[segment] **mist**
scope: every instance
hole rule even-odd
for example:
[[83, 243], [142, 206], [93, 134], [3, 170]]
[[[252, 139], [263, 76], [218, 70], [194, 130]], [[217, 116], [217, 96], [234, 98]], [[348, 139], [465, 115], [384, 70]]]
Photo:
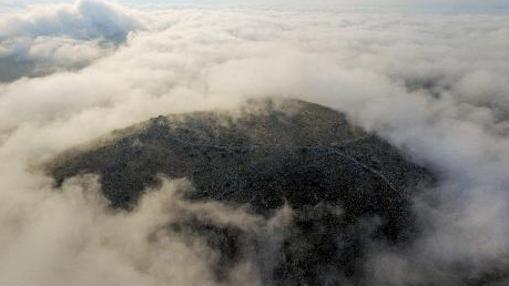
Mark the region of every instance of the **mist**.
[[[263, 285], [265, 277], [246, 260], [232, 267], [224, 281], [215, 281], [212, 268], [219, 255], [199, 239], [164, 231], [164, 226], [186, 215], [203, 216], [220, 225], [233, 225], [246, 228], [269, 241], [265, 253], [277, 247], [292, 216], [292, 209], [284, 208], [269, 220], [220, 203], [188, 203], [178, 194], [193, 187], [185, 178], [175, 181], [165, 179], [160, 189], [149, 191], [133, 211], [111, 210], [98, 191], [100, 187], [96, 177], [89, 175], [73, 178], [57, 191], [52, 180], [40, 170], [40, 165], [65, 150], [91, 141], [104, 134], [160, 115], [218, 108], [233, 108], [249, 98], [290, 97], [316, 102], [343, 112], [354, 122], [391, 142], [414, 161], [431, 169], [439, 178], [435, 187], [424, 190], [413, 199], [413, 208], [422, 231], [416, 241], [400, 250], [373, 242], [365, 266], [365, 285], [464, 285], [466, 279], [485, 272], [507, 271], [509, 264], [509, 177], [509, 52], [509, 16], [505, 14], [430, 14], [280, 9], [220, 8], [138, 9], [100, 0], [79, 0], [71, 4], [42, 4], [4, 13], [0, 19], [0, 285]], [[263, 253], [262, 258], [270, 266], [274, 257]], [[259, 255], [246, 249], [246, 257]], [[498, 286], [509, 282], [503, 276]]]

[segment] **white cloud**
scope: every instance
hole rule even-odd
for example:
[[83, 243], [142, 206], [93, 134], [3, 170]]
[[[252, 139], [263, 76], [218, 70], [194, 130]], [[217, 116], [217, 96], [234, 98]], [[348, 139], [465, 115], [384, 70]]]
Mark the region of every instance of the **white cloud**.
[[40, 76], [63, 69], [78, 69], [97, 59], [110, 53], [114, 50], [115, 46], [125, 41], [129, 32], [141, 27], [140, 23], [124, 8], [103, 1], [89, 0], [82, 0], [73, 4], [64, 4], [49, 6], [35, 6], [26, 10], [9, 13], [0, 18], [0, 82], [11, 81], [23, 76]]

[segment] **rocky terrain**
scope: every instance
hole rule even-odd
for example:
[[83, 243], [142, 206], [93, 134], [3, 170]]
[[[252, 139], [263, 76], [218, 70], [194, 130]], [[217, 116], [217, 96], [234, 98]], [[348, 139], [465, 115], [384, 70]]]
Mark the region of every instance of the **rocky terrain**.
[[47, 170], [59, 187], [66, 179], [80, 174], [91, 173], [99, 174], [103, 193], [113, 208], [132, 209], [147, 188], [159, 186], [161, 175], [170, 178], [189, 178], [194, 188], [184, 195], [191, 202], [215, 201], [234, 206], [243, 206], [251, 214], [269, 219], [286, 204], [293, 212], [293, 220], [280, 244], [270, 250], [277, 260], [269, 267], [261, 254], [257, 258], [246, 254], [246, 249], [266, 249], [270, 238], [233, 226], [219, 226], [205, 219], [189, 216], [180, 222], [168, 226], [168, 231], [201, 237], [220, 254], [213, 267], [218, 280], [227, 279], [223, 273], [238, 262], [248, 260], [257, 267], [268, 285], [334, 285], [346, 281], [356, 284], [362, 282], [365, 253], [370, 242], [374, 241], [395, 246], [410, 242], [418, 230], [415, 226], [410, 207], [410, 196], [422, 186], [433, 182], [433, 176], [426, 169], [411, 162], [403, 154], [381, 138], [349, 123], [344, 115], [333, 110], [316, 104], [290, 99], [280, 100], [266, 99], [249, 101], [239, 110], [211, 111], [162, 116], [116, 132], [92, 144], [69, 151], [48, 163]]

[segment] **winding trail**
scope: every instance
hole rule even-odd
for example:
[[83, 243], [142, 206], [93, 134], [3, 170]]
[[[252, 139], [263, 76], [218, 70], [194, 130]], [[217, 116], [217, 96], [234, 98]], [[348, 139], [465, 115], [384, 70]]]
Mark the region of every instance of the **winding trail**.
[[390, 180], [381, 173], [375, 169], [370, 167], [349, 155], [339, 150], [338, 149], [346, 146], [366, 139], [373, 135], [366, 135], [361, 137], [346, 141], [344, 141], [337, 145], [329, 146], [317, 146], [295, 145], [271, 144], [260, 144], [238, 145], [228, 145], [213, 143], [197, 143], [186, 141], [176, 137], [166, 137], [166, 139], [172, 140], [178, 144], [196, 147], [218, 149], [230, 152], [237, 150], [269, 148], [305, 149], [311, 150], [328, 151], [333, 153], [349, 161], [355, 165], [367, 171], [380, 179], [394, 192], [400, 192], [390, 181]]

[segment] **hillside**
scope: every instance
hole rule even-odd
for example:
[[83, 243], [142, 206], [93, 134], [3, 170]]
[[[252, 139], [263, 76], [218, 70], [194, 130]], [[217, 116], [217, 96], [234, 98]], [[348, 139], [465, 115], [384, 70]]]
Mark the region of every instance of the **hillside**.
[[[316, 104], [290, 99], [280, 100], [266, 99], [249, 101], [239, 110], [207, 111], [158, 117], [124, 130], [116, 131], [107, 138], [63, 154], [48, 164], [48, 171], [59, 186], [65, 179], [84, 173], [95, 173], [100, 175], [103, 193], [113, 208], [131, 209], [147, 187], [157, 186], [160, 182], [160, 174], [170, 178], [188, 178], [195, 188], [185, 195], [189, 201], [219, 201], [229, 205], [247, 205], [250, 213], [269, 218], [286, 203], [295, 212], [294, 221], [279, 251], [279, 258], [266, 284], [295, 285], [326, 284], [335, 272], [354, 282], [362, 273], [360, 265], [368, 240], [378, 240], [390, 244], [407, 243], [416, 231], [410, 209], [410, 195], [418, 190], [419, 185], [432, 183], [433, 177], [427, 170], [410, 162], [403, 154], [379, 137], [349, 123], [344, 115], [333, 110]], [[216, 226], [202, 219], [190, 218], [176, 225], [169, 226], [169, 231], [184, 232], [205, 238], [210, 246], [219, 250], [222, 256], [215, 269], [219, 280], [223, 270], [244, 258], [242, 251], [246, 246], [264, 244], [257, 235], [234, 227]], [[366, 221], [375, 219], [381, 222], [367, 231]], [[338, 244], [339, 237], [347, 239]]]

